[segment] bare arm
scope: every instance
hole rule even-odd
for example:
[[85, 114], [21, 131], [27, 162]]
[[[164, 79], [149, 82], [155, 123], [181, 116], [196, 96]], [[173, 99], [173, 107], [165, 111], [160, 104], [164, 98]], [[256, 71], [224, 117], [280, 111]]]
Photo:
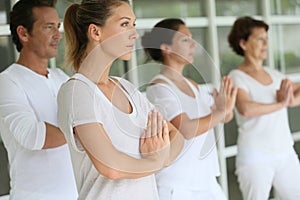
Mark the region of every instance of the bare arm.
[[46, 149], [53, 148], [66, 144], [66, 141], [64, 135], [59, 128], [55, 126], [48, 123], [45, 123], [46, 127], [46, 136], [44, 145], [42, 149]]
[[157, 111], [150, 117], [148, 119], [147, 129], [144, 136], [140, 140], [140, 148], [142, 159], [137, 159], [117, 150], [113, 145], [107, 135], [101, 124], [94, 123], [82, 125], [75, 127], [75, 133], [84, 147], [92, 162], [96, 169], [103, 175], [111, 179], [126, 178], [137, 178], [147, 176], [154, 173], [160, 169], [165, 165], [166, 161], [170, 154], [170, 149], [169, 132], [167, 124], [162, 122], [162, 117], [157, 115]]
[[279, 101], [273, 103], [267, 104], [255, 102], [251, 100], [247, 92], [242, 89], [238, 89], [236, 104], [237, 109], [240, 114], [246, 117], [256, 117], [271, 113], [279, 110], [287, 106], [289, 101], [289, 94], [290, 89], [287, 89], [283, 98]]

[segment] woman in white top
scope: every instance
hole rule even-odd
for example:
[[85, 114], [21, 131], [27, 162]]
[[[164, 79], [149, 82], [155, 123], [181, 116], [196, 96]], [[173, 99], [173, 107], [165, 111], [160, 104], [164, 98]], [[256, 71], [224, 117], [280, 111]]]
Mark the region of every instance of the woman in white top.
[[194, 81], [186, 78], [182, 74], [185, 65], [193, 62], [194, 53], [196, 44], [192, 37], [191, 33], [181, 19], [170, 19], [165, 19], [156, 24], [153, 29], [142, 37], [142, 44], [146, 52], [150, 58], [163, 64], [161, 73], [155, 77], [147, 88], [147, 97], [163, 114], [183, 135], [185, 139], [185, 147], [178, 159], [170, 166], [159, 171], [156, 176], [160, 198], [162, 200], [177, 199], [194, 200], [198, 199], [215, 200], [221, 200], [226, 198], [216, 179], [219, 174], [219, 168], [213, 128], [221, 122], [228, 122], [232, 117], [232, 111], [235, 103], [236, 89], [232, 87], [232, 80], [228, 77], [223, 77], [219, 94], [215, 89], [213, 98], [206, 91], [202, 91]]
[[136, 18], [127, 0], [86, 0], [79, 4], [73, 4], [67, 9], [64, 22], [67, 50], [66, 54], [68, 63], [72, 65], [77, 73], [61, 87], [58, 97], [58, 105], [59, 109], [58, 118], [60, 127], [64, 133], [69, 146], [79, 195], [79, 199], [123, 200], [136, 199], [158, 200], [155, 178], [154, 173], [171, 162], [179, 153], [183, 145], [182, 137], [172, 125], [164, 120], [161, 114], [154, 110], [152, 106], [143, 95], [126, 80], [116, 77], [108, 77], [111, 65], [115, 59], [130, 60], [135, 40], [138, 36], [134, 26]]
[[289, 125], [287, 111], [287, 107], [292, 106], [296, 106], [300, 104], [300, 86], [285, 78], [284, 75], [277, 71], [268, 67], [263, 67], [263, 62], [267, 56], [268, 43], [267, 36], [268, 26], [265, 22], [245, 16], [236, 20], [228, 37], [230, 45], [237, 54], [244, 57], [244, 61], [238, 67], [229, 73], [238, 89], [236, 105], [236, 116], [239, 134], [237, 143], [238, 147], [238, 152], [236, 160], [236, 173], [238, 177], [239, 185], [245, 200], [264, 200], [268, 199], [271, 188], [274, 187], [281, 199], [300, 199], [300, 192], [299, 188], [300, 180], [300, 167], [298, 158], [293, 148], [293, 141]]

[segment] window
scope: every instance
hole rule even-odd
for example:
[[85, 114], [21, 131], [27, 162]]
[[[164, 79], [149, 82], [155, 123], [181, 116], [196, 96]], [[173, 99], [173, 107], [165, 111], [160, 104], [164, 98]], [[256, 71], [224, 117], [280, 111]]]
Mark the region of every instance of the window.
[[262, 11], [261, 9], [261, 5], [260, 5], [262, 1], [258, 0], [216, 0], [216, 15], [219, 16], [231, 16], [254, 15], [261, 15]]
[[133, 7], [137, 18], [156, 18], [179, 17], [195, 17], [204, 16], [205, 14], [205, 0], [175, 0], [171, 1], [167, 0], [133, 0]]

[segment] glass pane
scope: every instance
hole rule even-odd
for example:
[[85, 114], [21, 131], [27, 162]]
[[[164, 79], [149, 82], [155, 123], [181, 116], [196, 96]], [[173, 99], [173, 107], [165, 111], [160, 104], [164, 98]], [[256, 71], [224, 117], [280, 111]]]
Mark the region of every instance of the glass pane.
[[178, 17], [195, 17], [204, 16], [206, 11], [205, 6], [205, 0], [150, 0], [133, 0], [133, 7], [137, 18], [155, 18]]
[[13, 44], [10, 36], [0, 36], [0, 58], [1, 62], [0, 67], [0, 71], [2, 71], [8, 67], [8, 66], [14, 62], [15, 58], [14, 54], [14, 50], [15, 46]]
[[227, 40], [228, 35], [231, 28], [232, 27], [222, 27], [218, 28], [219, 50], [220, 59], [221, 73], [223, 75], [228, 75], [229, 72], [242, 62], [243, 58], [235, 53], [230, 47]]
[[57, 11], [61, 20], [62, 18], [63, 20], [65, 12], [68, 7], [71, 3], [75, 3], [75, 2], [79, 3], [82, 1], [80, 0], [59, 0], [58, 2], [57, 0], [56, 7]]
[[8, 18], [9, 14], [10, 13], [6, 12], [10, 10], [10, 0], [3, 0], [1, 1], [0, 2], [0, 24], [7, 24], [8, 22]]
[[276, 68], [283, 71], [287, 73], [300, 72], [300, 43], [294, 41], [296, 37], [297, 39], [300, 31], [300, 25], [277, 25], [271, 27], [273, 37], [272, 44], [272, 48], [274, 52], [275, 64]]
[[271, 0], [271, 13], [277, 15], [275, 14], [282, 15], [299, 15], [300, 13], [300, 1], [298, 0]]
[[200, 84], [211, 83], [212, 81], [212, 70], [215, 66], [208, 52], [207, 51], [207, 46], [208, 46], [207, 42], [208, 38], [207, 33], [208, 32], [207, 28], [190, 28], [190, 30], [193, 36], [194, 40], [196, 40], [198, 44], [197, 45], [194, 58], [194, 63], [185, 67], [183, 74], [187, 77], [188, 77], [192, 79], [196, 82]]
[[262, 1], [258, 0], [216, 0], [216, 15], [219, 16], [233, 16], [252, 15], [259, 15], [262, 13], [261, 8], [262, 7], [261, 5]]

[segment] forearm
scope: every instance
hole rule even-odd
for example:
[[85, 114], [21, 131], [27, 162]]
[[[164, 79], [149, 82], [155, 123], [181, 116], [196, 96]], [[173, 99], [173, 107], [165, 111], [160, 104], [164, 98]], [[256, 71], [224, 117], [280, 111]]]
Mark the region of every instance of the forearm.
[[103, 127], [95, 123], [91, 124], [81, 125], [75, 128], [75, 133], [91, 159], [94, 165], [98, 170], [101, 174], [106, 175], [108, 170], [110, 173], [106, 176], [110, 177], [119, 178], [124, 177], [129, 178], [133, 178], [137, 176], [145, 176], [155, 172], [163, 167], [165, 160], [165, 153], [169, 153], [168, 150], [168, 146], [158, 151], [145, 155], [141, 159], [130, 156], [116, 149], [103, 129]]
[[66, 142], [64, 135], [59, 128], [55, 126], [45, 122], [46, 128], [46, 133], [45, 142], [43, 148], [44, 149], [46, 149], [58, 147], [67, 143]]
[[213, 109], [211, 114], [204, 117], [198, 119], [198, 127], [197, 132], [195, 136], [197, 136], [207, 132], [209, 130], [217, 126], [220, 122], [224, 121], [226, 114], [224, 110]]
[[208, 115], [200, 118], [192, 119], [189, 118], [186, 113], [182, 113], [174, 118], [171, 122], [182, 134], [185, 139], [189, 140], [195, 137], [205, 133], [209, 130], [214, 127], [219, 123], [224, 120], [225, 116], [225, 111], [214, 109], [211, 114]]
[[[159, 170], [158, 168], [149, 169], [145, 170], [139, 169], [135, 169], [131, 168], [131, 169], [127, 171], [127, 170], [123, 168], [127, 168], [126, 166], [118, 167], [106, 163], [106, 161], [101, 162], [100, 160], [95, 158], [92, 154], [87, 151], [86, 151], [91, 159], [94, 166], [100, 174], [110, 179], [124, 179], [122, 178], [128, 179], [139, 178], [151, 175]], [[143, 168], [141, 166], [145, 160], [141, 159], [135, 159], [131, 157], [125, 155], [126, 162], [131, 162], [131, 165], [135, 165], [135, 167]], [[117, 163], [118, 162], [122, 162], [119, 156], [116, 158], [112, 158], [115, 159]]]
[[285, 107], [282, 103], [278, 102], [267, 104], [252, 102], [245, 102], [243, 103], [237, 103], [237, 109], [240, 114], [246, 117], [258, 117], [264, 115], [269, 114], [273, 112], [277, 111]]

